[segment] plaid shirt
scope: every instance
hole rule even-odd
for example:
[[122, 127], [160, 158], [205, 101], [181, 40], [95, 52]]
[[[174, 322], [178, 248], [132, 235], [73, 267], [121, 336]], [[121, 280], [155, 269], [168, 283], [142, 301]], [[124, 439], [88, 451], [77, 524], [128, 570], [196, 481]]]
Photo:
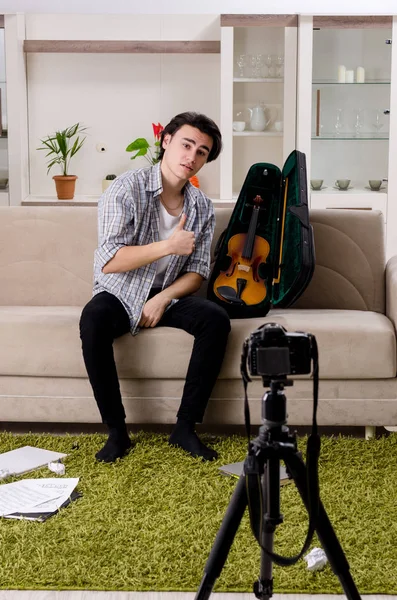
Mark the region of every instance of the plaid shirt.
[[[95, 252], [93, 295], [106, 291], [117, 297], [125, 308], [129, 316], [132, 335], [139, 332], [138, 324], [156, 274], [156, 262], [126, 272], [105, 274], [101, 271], [105, 264], [111, 260], [119, 249], [125, 246], [145, 245], [159, 241], [160, 200], [158, 196], [163, 191], [161, 175], [160, 162], [151, 167], [126, 172], [117, 178], [101, 197], [98, 203], [98, 247]], [[164, 277], [163, 289], [169, 286], [181, 275], [188, 272], [194, 272], [207, 279], [210, 272], [210, 250], [215, 224], [215, 217], [211, 200], [201, 191], [187, 182], [184, 191], [184, 206], [183, 211], [187, 217], [184, 229], [195, 233], [195, 250], [188, 256], [171, 255], [169, 264]], [[170, 306], [178, 300], [173, 299]]]

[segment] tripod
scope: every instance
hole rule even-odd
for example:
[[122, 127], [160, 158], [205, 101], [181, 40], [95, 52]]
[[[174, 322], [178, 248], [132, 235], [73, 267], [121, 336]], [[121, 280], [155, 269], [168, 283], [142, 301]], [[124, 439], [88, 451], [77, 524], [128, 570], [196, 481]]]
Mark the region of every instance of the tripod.
[[[253, 586], [254, 595], [261, 600], [268, 600], [273, 594], [272, 559], [263, 548], [272, 554], [275, 528], [284, 520], [280, 512], [280, 459], [284, 461], [289, 477], [293, 479], [305, 506], [309, 509], [310, 502], [306, 467], [297, 449], [296, 434], [290, 434], [286, 422], [286, 398], [283, 390], [285, 385], [292, 385], [293, 381], [285, 379], [274, 380], [270, 379], [270, 390], [265, 393], [262, 399], [262, 425], [259, 429], [259, 435], [251, 443], [251, 453], [247, 457], [244, 464], [244, 472], [239, 479], [204, 569], [204, 575], [194, 600], [208, 600], [214, 585], [222, 570], [246, 508], [250, 503], [250, 509], [258, 512], [260, 507], [254, 506], [247, 490], [245, 474], [250, 468], [249, 460], [256, 456], [263, 494], [263, 511], [259, 510], [258, 519], [262, 520], [260, 530], [261, 553], [260, 576]], [[320, 501], [315, 529], [334, 573], [337, 575], [348, 600], [360, 600], [360, 596], [350, 573], [349, 565], [323, 506]], [[287, 558], [283, 564], [292, 564]]]

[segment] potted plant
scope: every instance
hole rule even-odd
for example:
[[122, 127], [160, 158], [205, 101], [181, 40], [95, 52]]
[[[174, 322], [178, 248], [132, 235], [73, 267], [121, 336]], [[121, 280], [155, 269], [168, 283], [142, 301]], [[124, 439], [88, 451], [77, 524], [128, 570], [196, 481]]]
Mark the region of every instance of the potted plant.
[[105, 179], [102, 180], [102, 191], [105, 192], [105, 191], [112, 183], [114, 179], [116, 179], [117, 176], [114, 174], [110, 174], [106, 175]]
[[[153, 132], [155, 141], [154, 144], [154, 150], [152, 154], [149, 142], [144, 138], [138, 138], [128, 145], [126, 149], [127, 152], [136, 152], [131, 158], [132, 161], [138, 157], [143, 156], [148, 161], [150, 165], [154, 165], [159, 162], [160, 144], [163, 127], [160, 123], [156, 124], [152, 123]], [[200, 188], [198, 176], [192, 176], [189, 181], [196, 187]]]
[[62, 200], [69, 199], [73, 199], [75, 189], [76, 175], [68, 175], [70, 161], [81, 148], [86, 138], [80, 138], [80, 134], [87, 129], [78, 123], [76, 124], [61, 131], [57, 131], [53, 134], [41, 140], [42, 146], [37, 149], [47, 151], [46, 158], [49, 157], [47, 167], [47, 174], [54, 165], [60, 165], [62, 170], [62, 175], [58, 175], [52, 176], [55, 182], [58, 199]]

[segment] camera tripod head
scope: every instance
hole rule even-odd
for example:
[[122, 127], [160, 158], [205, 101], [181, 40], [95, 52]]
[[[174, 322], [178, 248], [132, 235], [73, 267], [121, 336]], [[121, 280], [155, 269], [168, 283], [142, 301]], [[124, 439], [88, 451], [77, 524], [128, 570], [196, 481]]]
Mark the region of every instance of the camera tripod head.
[[293, 380], [287, 378], [287, 376], [278, 376], [276, 377], [262, 376], [263, 387], [269, 387], [273, 390], [274, 389], [281, 389], [281, 390], [285, 387], [289, 386], [293, 386], [294, 383]]
[[266, 391], [262, 398], [262, 421], [265, 428], [269, 429], [279, 427], [281, 427], [287, 423], [287, 414], [286, 410], [287, 400], [283, 391], [285, 386], [293, 386], [293, 380], [290, 380], [285, 377], [270, 378], [262, 377], [264, 387], [269, 387], [271, 389]]

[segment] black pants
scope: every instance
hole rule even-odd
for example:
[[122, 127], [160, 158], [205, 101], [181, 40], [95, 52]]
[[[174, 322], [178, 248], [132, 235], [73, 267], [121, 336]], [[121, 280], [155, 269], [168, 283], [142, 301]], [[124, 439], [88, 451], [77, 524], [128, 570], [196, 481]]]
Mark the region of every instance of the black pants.
[[[187, 373], [180, 407], [177, 414], [178, 418], [198, 422], [202, 421], [207, 404], [221, 367], [223, 359], [230, 327], [229, 317], [223, 308], [208, 300], [193, 296], [188, 296], [181, 299], [165, 312], [158, 325], [179, 328], [193, 335], [195, 339]], [[80, 322], [80, 333], [83, 355], [89, 379], [104, 423], [111, 427], [116, 427], [125, 422], [125, 413], [122, 401], [113, 350], [113, 340], [131, 330], [127, 313], [120, 301], [113, 295], [107, 292], [101, 292], [93, 297], [83, 310]]]

